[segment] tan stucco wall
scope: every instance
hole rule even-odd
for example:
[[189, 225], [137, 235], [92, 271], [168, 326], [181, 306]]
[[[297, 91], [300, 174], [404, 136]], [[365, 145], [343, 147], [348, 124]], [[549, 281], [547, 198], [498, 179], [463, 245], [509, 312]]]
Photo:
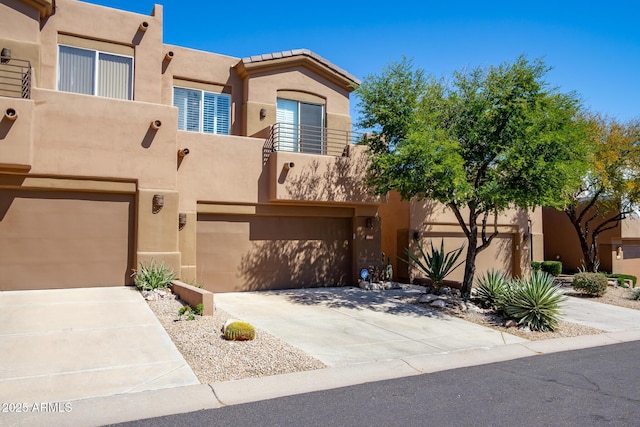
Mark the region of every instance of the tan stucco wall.
[[[17, 169], [30, 169], [33, 161], [33, 146], [34, 102], [31, 100], [0, 97], [0, 168]], [[11, 120], [5, 116], [8, 109], [16, 110], [17, 116], [16, 120]]]
[[397, 257], [406, 258], [404, 248], [408, 246], [409, 238], [409, 202], [401, 200], [400, 193], [393, 191], [389, 193], [387, 202], [380, 204], [379, 213], [382, 223], [381, 246], [382, 251], [390, 261], [393, 268], [395, 280], [405, 281], [409, 281], [408, 265], [402, 261]]
[[0, 5], [0, 15], [2, 18], [2, 25], [0, 25], [0, 39], [9, 39], [35, 43], [39, 41], [40, 27], [40, 15], [38, 10], [18, 0], [4, 0]]

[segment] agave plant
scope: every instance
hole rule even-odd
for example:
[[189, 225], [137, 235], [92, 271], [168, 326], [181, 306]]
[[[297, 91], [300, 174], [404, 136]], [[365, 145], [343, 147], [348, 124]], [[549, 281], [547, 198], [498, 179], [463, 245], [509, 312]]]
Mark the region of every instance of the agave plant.
[[507, 315], [517, 320], [520, 325], [528, 326], [531, 330], [544, 331], [552, 331], [556, 329], [558, 324], [558, 319], [560, 315], [560, 305], [566, 298], [559, 290], [560, 286], [553, 284], [553, 276], [543, 272], [534, 272], [529, 278], [521, 280], [513, 287], [511, 295], [509, 295], [505, 307], [505, 311]]
[[488, 307], [500, 312], [503, 311], [508, 297], [511, 291], [512, 286], [503, 273], [498, 270], [491, 269], [491, 270], [480, 276], [477, 281], [475, 296], [485, 307]]
[[[434, 289], [437, 290], [441, 287], [444, 280], [449, 274], [463, 263], [463, 261], [455, 265], [464, 248], [464, 245], [459, 248], [446, 252], [444, 249], [444, 241], [442, 238], [439, 250], [434, 247], [432, 242], [430, 242], [430, 251], [426, 252], [418, 240], [416, 240], [416, 244], [419, 250], [420, 255], [415, 254], [408, 248], [404, 249], [406, 254], [415, 265], [419, 269], [432, 281]], [[402, 259], [405, 262], [410, 265], [410, 261]]]

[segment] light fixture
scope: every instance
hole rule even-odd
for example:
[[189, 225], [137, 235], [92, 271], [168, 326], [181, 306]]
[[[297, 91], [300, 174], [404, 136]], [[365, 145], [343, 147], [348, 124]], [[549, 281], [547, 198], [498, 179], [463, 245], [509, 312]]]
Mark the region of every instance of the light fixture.
[[374, 221], [373, 217], [368, 217], [366, 220], [366, 227], [369, 229], [373, 228], [373, 221]]
[[0, 52], [0, 63], [6, 63], [10, 62], [11, 58], [11, 50], [12, 49], [4, 47]]
[[267, 112], [265, 108], [261, 108], [260, 111], [260, 120], [264, 120], [262, 119], [266, 118]]
[[182, 158], [189, 154], [190, 152], [188, 148], [184, 148], [179, 150], [178, 151], [178, 156]]
[[162, 125], [162, 122], [159, 120], [153, 120], [150, 125], [152, 129], [157, 130], [159, 130]]
[[149, 23], [146, 21], [144, 21], [140, 24], [139, 29], [139, 30], [144, 32], [145, 31], [149, 28]]
[[168, 61], [170, 61], [172, 60], [174, 56], [174, 52], [172, 51], [168, 51], [165, 55], [165, 59]]
[[154, 194], [152, 201], [153, 209], [152, 208], [153, 213], [157, 213], [163, 208], [164, 204], [164, 195], [160, 194]]
[[178, 222], [178, 226], [179, 230], [182, 230], [186, 224], [187, 222], [187, 214], [185, 213], [179, 213]]
[[7, 108], [4, 115], [5, 118], [10, 121], [14, 121], [16, 120], [18, 116], [18, 111], [13, 108]]
[[622, 257], [623, 250], [621, 246], [618, 246], [616, 249], [616, 259], [621, 259]]
[[412, 236], [414, 241], [419, 241], [420, 239], [420, 232], [418, 231], [414, 231]]

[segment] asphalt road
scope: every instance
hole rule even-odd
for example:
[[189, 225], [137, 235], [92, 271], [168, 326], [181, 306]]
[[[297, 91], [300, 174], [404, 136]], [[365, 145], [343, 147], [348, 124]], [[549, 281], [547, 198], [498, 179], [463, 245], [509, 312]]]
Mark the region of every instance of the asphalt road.
[[381, 426], [634, 426], [640, 425], [640, 341], [526, 358], [511, 361], [366, 384], [192, 413], [175, 415], [121, 424], [120, 426]]

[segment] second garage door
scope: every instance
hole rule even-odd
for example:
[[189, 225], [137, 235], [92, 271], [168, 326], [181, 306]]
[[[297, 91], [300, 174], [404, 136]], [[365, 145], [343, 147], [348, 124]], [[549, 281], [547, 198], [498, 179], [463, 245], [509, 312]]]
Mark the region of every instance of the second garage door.
[[322, 286], [339, 286], [351, 283], [351, 246], [352, 226], [351, 218], [334, 218], [233, 216], [199, 214], [197, 229], [197, 283], [214, 292], [227, 292], [249, 290], [299, 288]]

